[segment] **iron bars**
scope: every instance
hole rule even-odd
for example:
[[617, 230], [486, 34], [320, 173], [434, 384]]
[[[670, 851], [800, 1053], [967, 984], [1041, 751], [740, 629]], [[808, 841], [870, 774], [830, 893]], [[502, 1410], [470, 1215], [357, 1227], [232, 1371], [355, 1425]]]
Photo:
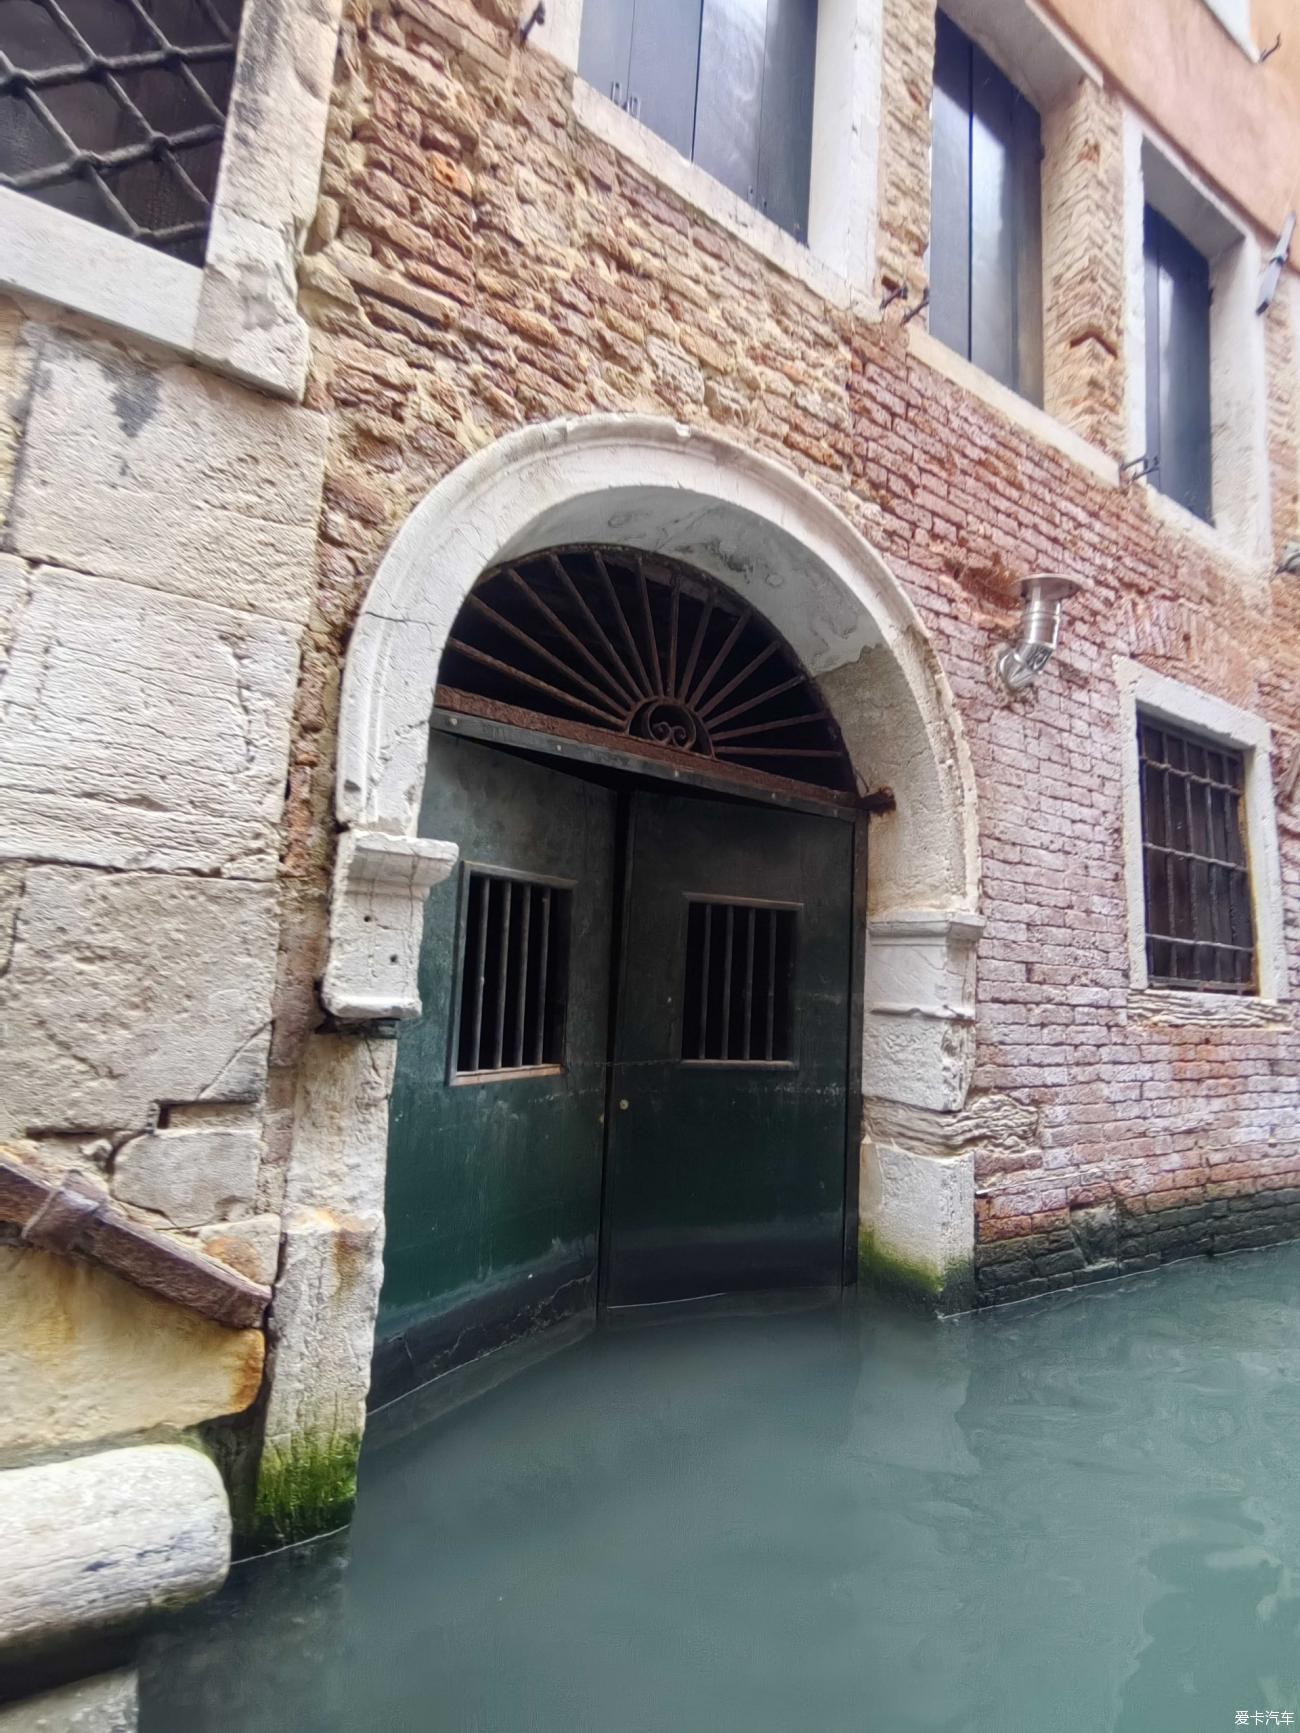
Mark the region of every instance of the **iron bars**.
[[193, 263], [202, 264], [215, 194], [243, 0], [0, 0], [0, 185]]
[[460, 997], [453, 1073], [461, 1078], [485, 1078], [562, 1065], [568, 970], [571, 889], [498, 872], [468, 870], [460, 958]]
[[694, 900], [688, 901], [684, 979], [681, 1059], [687, 1063], [789, 1063], [793, 1054], [792, 1015], [796, 910], [791, 906]]
[[837, 728], [795, 655], [767, 622], [713, 579], [681, 563], [627, 549], [567, 546], [491, 570], [475, 585], [455, 622], [440, 675], [440, 689], [450, 700], [546, 729], [550, 721], [620, 735], [623, 746], [695, 755], [758, 776], [779, 777], [832, 790], [853, 791], [854, 778]]
[[1152, 986], [1242, 994], [1256, 991], [1256, 974], [1249, 866], [1243, 826], [1245, 763], [1241, 752], [1140, 716], [1139, 737], [1148, 975]]

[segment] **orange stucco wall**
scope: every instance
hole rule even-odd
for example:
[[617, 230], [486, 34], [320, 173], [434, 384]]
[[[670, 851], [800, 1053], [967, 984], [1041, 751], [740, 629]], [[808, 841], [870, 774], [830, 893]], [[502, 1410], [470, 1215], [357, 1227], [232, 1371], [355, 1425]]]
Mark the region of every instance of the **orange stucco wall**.
[[[1264, 51], [1281, 35], [1281, 46], [1263, 64], [1255, 64], [1225, 31], [1203, 0], [1045, 0], [1045, 7], [1139, 109], [1231, 200], [1273, 237], [1300, 196], [1300, 0], [1253, 0], [1253, 30], [1256, 46]], [[1293, 248], [1292, 265], [1300, 259], [1300, 243]]]

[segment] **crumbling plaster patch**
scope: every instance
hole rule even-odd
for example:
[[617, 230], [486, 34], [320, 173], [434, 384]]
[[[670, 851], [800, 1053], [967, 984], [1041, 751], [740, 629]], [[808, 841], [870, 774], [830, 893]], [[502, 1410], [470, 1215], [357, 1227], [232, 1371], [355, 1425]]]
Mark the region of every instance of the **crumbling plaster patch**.
[[179, 1430], [215, 1416], [244, 1410], [258, 1394], [263, 1366], [264, 1338], [259, 1329], [232, 1330], [147, 1293], [95, 1265], [22, 1245], [0, 1243], [0, 1454], [15, 1457], [165, 1429]]
[[86, 342], [47, 328], [31, 328], [37, 356], [28, 415], [19, 446], [10, 531], [11, 544], [19, 555], [301, 624], [307, 616], [327, 431], [324, 416], [268, 400], [189, 366], [147, 364], [111, 345]]
[[37, 567], [0, 676], [0, 804], [5, 812], [0, 854], [136, 869], [199, 871], [268, 878], [275, 872], [297, 654], [292, 632], [284, 625], [116, 581]]
[[27, 870], [9, 970], [0, 982], [0, 1037], [7, 1061], [0, 1077], [0, 1136], [21, 1137], [31, 1131], [120, 1133], [150, 1129], [159, 1102], [255, 1099], [264, 1087], [275, 954], [276, 912], [274, 886], [36, 865]]

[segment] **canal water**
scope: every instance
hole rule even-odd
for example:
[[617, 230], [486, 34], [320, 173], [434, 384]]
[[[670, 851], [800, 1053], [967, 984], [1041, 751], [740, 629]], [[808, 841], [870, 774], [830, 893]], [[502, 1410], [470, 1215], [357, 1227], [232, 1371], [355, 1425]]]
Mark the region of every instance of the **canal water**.
[[391, 1414], [364, 1456], [359, 1509], [350, 1535], [236, 1568], [222, 1596], [178, 1618], [151, 1643], [143, 1676], [143, 1733], [989, 1733], [1217, 1733], [1241, 1724], [1300, 1727], [1300, 1245], [1214, 1262], [1201, 1261], [941, 1325], [873, 1308], [687, 1324], [589, 1338], [422, 1428]]

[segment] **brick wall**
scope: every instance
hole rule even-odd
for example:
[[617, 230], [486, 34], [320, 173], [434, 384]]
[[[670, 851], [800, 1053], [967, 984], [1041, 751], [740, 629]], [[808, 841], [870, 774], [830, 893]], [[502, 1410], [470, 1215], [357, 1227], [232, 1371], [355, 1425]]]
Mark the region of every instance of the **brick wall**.
[[[402, 0], [353, 13], [345, 34], [322, 207], [304, 280], [318, 348], [310, 401], [331, 424], [317, 602], [308, 633], [291, 790], [289, 870], [307, 900], [318, 894], [325, 855], [338, 663], [352, 618], [385, 546], [418, 498], [464, 456], [526, 421], [598, 410], [654, 412], [709, 426], [791, 465], [841, 507], [890, 562], [921, 611], [962, 710], [979, 785], [985, 931], [979, 953], [977, 1098], [1005, 1098], [1019, 1109], [1017, 1138], [976, 1140], [980, 1280], [985, 1297], [1020, 1295], [1194, 1247], [1220, 1249], [1300, 1230], [1300, 1052], [1292, 1012], [1219, 1003], [1178, 1008], [1129, 991], [1120, 819], [1119, 709], [1111, 658], [1122, 653], [1264, 715], [1289, 746], [1300, 709], [1300, 630], [1294, 581], [1269, 584], [1156, 516], [1142, 490], [1107, 486], [914, 358], [894, 307], [883, 323], [835, 310], [652, 183], [573, 120], [566, 76], [541, 54], [516, 51], [492, 15]], [[930, 42], [919, 25], [900, 48], [899, 0], [887, 0], [881, 269], [915, 281], [924, 242]], [[1116, 449], [1120, 326], [1113, 260], [1075, 300], [1077, 263], [1057, 299], [1055, 399], [1078, 428]], [[1009, 701], [989, 678], [995, 646], [1015, 629], [1014, 578], [1038, 568], [1075, 571], [1087, 586], [1070, 608], [1060, 654], [1028, 701]], [[1063, 123], [1057, 150], [1110, 172], [1114, 119], [1089, 95]], [[1300, 920], [1300, 829], [1283, 814], [1282, 842], [1290, 942]], [[1294, 469], [1294, 385], [1274, 396], [1274, 473]], [[1085, 199], [1088, 246], [1106, 248], [1104, 208]], [[1269, 325], [1273, 365], [1288, 365], [1276, 319]]]

